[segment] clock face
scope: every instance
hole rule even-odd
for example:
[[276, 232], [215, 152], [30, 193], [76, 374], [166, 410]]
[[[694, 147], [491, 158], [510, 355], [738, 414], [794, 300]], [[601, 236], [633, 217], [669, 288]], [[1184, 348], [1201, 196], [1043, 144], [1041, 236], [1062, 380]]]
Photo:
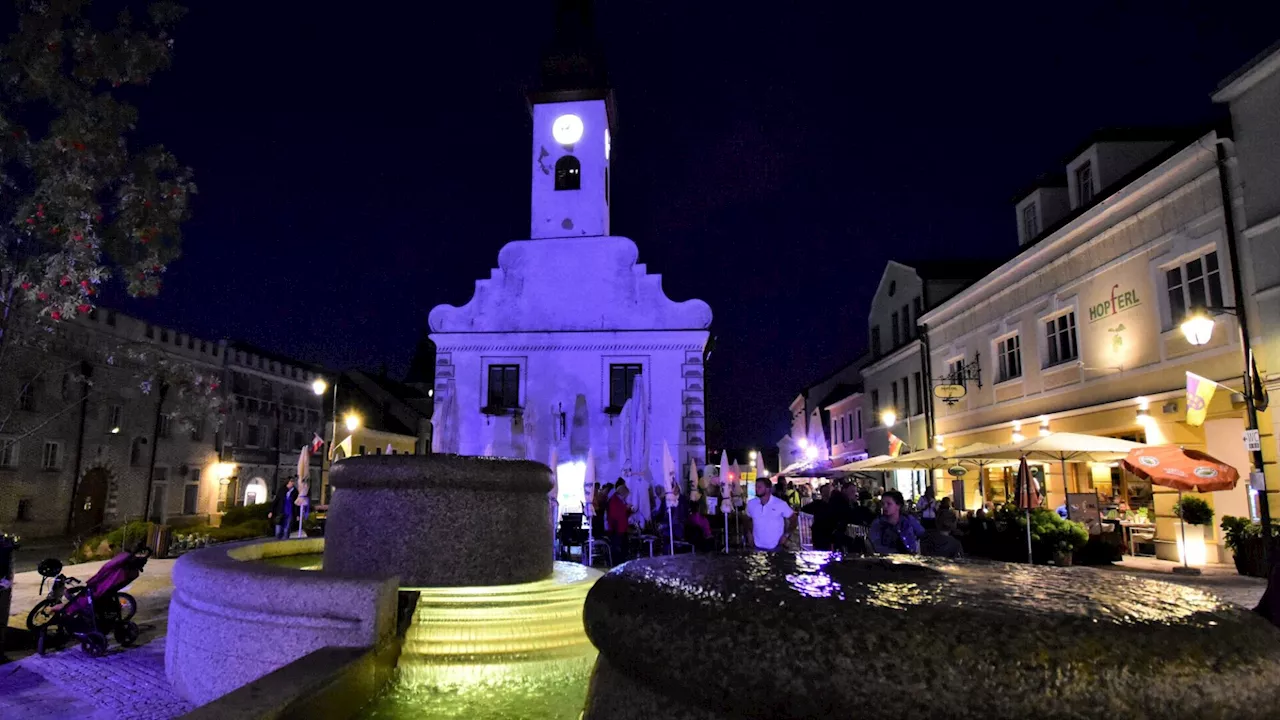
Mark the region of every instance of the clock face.
[[555, 119], [552, 128], [553, 137], [560, 145], [572, 145], [579, 141], [583, 134], [583, 123], [578, 116], [571, 114], [564, 114]]
[[605, 159], [609, 161], [611, 150], [611, 137], [607, 128], [604, 132], [604, 143]]

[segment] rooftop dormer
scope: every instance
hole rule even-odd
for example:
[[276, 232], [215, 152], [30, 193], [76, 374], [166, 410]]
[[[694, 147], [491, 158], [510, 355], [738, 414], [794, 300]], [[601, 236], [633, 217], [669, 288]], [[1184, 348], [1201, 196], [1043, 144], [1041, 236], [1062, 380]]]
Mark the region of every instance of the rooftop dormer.
[[1098, 195], [1169, 148], [1185, 135], [1185, 131], [1160, 128], [1113, 128], [1095, 132], [1071, 157], [1066, 166], [1066, 178], [1071, 210], [1090, 205]]
[[1048, 228], [1053, 226], [1070, 212], [1069, 192], [1065, 176], [1054, 175], [1040, 177], [1031, 188], [1015, 198], [1015, 206], [1017, 225], [1017, 234], [1019, 245], [1024, 246], [1034, 241]]

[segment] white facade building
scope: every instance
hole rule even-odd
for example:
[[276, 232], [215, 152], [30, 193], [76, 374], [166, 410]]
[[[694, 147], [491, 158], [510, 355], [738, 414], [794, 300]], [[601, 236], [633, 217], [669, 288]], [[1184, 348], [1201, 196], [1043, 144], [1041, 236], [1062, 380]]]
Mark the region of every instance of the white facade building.
[[531, 239], [507, 243], [498, 254], [498, 268], [477, 283], [474, 296], [463, 306], [440, 305], [430, 312], [431, 339], [436, 345], [436, 434], [454, 446], [441, 449], [467, 455], [488, 454], [549, 462], [554, 447], [559, 463], [583, 462], [592, 450], [600, 483], [616, 480], [625, 463], [622, 412], [638, 374], [644, 391], [649, 481], [659, 482], [664, 440], [681, 469], [692, 459], [702, 466], [706, 455], [703, 362], [713, 313], [701, 300], [674, 302], [664, 294], [660, 275], [648, 273], [631, 239], [609, 235], [609, 159], [611, 152], [612, 102], [609, 90], [556, 89], [532, 96], [533, 133], [531, 159]]

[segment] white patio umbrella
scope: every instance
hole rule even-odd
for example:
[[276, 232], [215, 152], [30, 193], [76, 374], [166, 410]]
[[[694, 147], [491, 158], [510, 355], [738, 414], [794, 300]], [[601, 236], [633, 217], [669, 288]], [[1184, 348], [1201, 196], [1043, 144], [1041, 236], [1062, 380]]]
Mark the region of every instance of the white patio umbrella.
[[994, 446], [962, 448], [951, 455], [956, 460], [1018, 461], [1023, 457], [1058, 461], [1061, 465], [1064, 481], [1067, 477], [1066, 466], [1067, 461], [1084, 462], [1112, 462], [1124, 458], [1131, 450], [1147, 446], [1143, 444], [1114, 438], [1067, 432], [1055, 432], [1042, 436], [1034, 436], [1018, 442]]
[[306, 498], [300, 505], [300, 512], [297, 538], [305, 537], [303, 526], [309, 513], [310, 503], [309, 497], [310, 491], [310, 457], [311, 453], [309, 445], [303, 445], [300, 451], [297, 468], [299, 497]]
[[550, 460], [549, 465], [551, 472], [552, 486], [548, 494], [549, 505], [550, 509], [553, 532], [554, 533], [558, 527], [559, 517], [558, 491], [559, 487], [558, 466], [557, 449], [553, 446], [550, 451]]
[[494, 446], [492, 441], [486, 442], [486, 444], [482, 453], [482, 457], [494, 457]]
[[662, 463], [663, 473], [663, 481], [668, 519], [669, 539], [669, 553], [674, 555], [674, 539], [673, 508], [677, 499], [678, 491], [678, 483], [675, 476], [676, 472], [675, 467], [667, 441], [664, 438]]
[[459, 450], [458, 408], [456, 398], [454, 381], [449, 381], [444, 391], [442, 401], [436, 406], [433, 420], [433, 452], [441, 454], [457, 454]]
[[588, 537], [586, 552], [587, 564], [589, 568], [593, 565], [593, 535], [594, 497], [596, 477], [596, 463], [593, 449], [588, 449], [584, 475], [584, 505], [583, 509], [584, 515], [587, 519]]
[[524, 446], [524, 459], [534, 460], [537, 456], [536, 427], [536, 411], [531, 402], [530, 406], [525, 409], [520, 417], [521, 429]]
[[724, 552], [729, 553], [729, 515], [732, 510], [732, 505], [730, 475], [732, 471], [728, 461], [727, 451], [722, 450], [719, 475], [721, 503], [723, 507], [724, 525]]
[[637, 375], [632, 388], [632, 396], [627, 401], [623, 409], [624, 457], [623, 472], [637, 515], [646, 522], [651, 517], [650, 484], [647, 477], [648, 453], [647, 428], [647, 408], [641, 376]]

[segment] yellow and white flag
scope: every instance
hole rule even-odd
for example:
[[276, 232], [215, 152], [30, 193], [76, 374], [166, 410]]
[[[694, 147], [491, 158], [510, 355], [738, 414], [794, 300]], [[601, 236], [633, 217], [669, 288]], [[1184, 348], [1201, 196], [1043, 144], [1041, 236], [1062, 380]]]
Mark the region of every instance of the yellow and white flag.
[[1193, 427], [1199, 427], [1204, 423], [1210, 403], [1217, 387], [1217, 383], [1190, 372], [1186, 372], [1187, 383], [1186, 392], [1186, 422]]

